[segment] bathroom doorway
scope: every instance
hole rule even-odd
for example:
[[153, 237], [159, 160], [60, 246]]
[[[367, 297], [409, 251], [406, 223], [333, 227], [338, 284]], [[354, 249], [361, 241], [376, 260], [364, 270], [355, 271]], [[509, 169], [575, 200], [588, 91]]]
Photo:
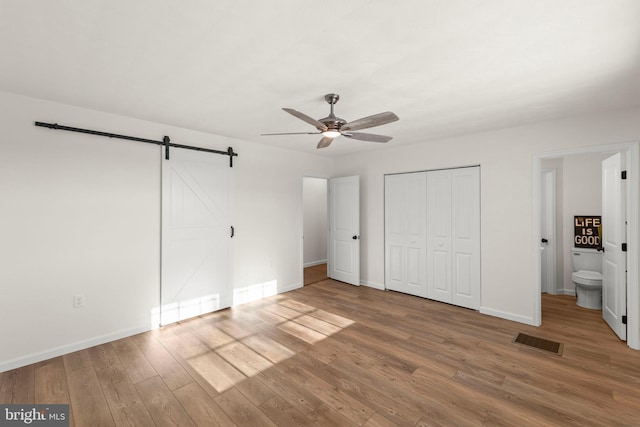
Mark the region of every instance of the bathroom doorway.
[[577, 153], [555, 158], [542, 159], [540, 204], [541, 208], [541, 292], [556, 295], [575, 295], [575, 288], [571, 279], [573, 268], [570, 254], [571, 248], [575, 246], [573, 221], [575, 216], [602, 216], [602, 196], [601, 169], [602, 161], [611, 155], [611, 153]]
[[[575, 297], [575, 289], [571, 280], [572, 266], [570, 251], [573, 246], [573, 217], [577, 215], [602, 215], [602, 161], [618, 152], [626, 153], [627, 187], [625, 194], [629, 202], [625, 213], [629, 224], [627, 236], [635, 236], [639, 233], [637, 225], [638, 219], [638, 144], [622, 144], [547, 154], [534, 158], [534, 171], [540, 178], [534, 185], [534, 216], [537, 229], [534, 235], [535, 255], [538, 261], [538, 290], [535, 297], [540, 303], [538, 321], [543, 322], [542, 313], [542, 303], [554, 295]], [[631, 298], [638, 295], [638, 267], [631, 262], [628, 266], [626, 316], [629, 321], [627, 327], [627, 343], [631, 348], [640, 349], [638, 302]], [[549, 213], [550, 209], [555, 209], [555, 243], [548, 238]], [[551, 246], [555, 251], [556, 274], [550, 273], [546, 249]], [[638, 253], [637, 244], [629, 244], [627, 256], [634, 260]], [[552, 171], [555, 176], [555, 196], [550, 197], [548, 189], [552, 184]], [[549, 293], [545, 298], [540, 298], [543, 292]], [[552, 284], [555, 278], [555, 290]], [[629, 242], [636, 240], [630, 237]]]

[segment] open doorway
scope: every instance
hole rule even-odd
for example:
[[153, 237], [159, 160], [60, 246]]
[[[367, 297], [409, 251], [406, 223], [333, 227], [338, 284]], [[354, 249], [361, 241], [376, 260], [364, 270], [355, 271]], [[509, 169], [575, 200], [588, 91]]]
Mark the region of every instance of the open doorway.
[[576, 295], [575, 288], [571, 278], [572, 272], [571, 248], [575, 246], [573, 221], [575, 216], [602, 216], [602, 186], [601, 173], [602, 161], [611, 155], [610, 151], [596, 153], [577, 153], [554, 158], [542, 158], [541, 185], [541, 272], [542, 276], [541, 292], [556, 295]]
[[327, 178], [303, 177], [303, 282], [305, 286], [314, 283], [327, 279], [327, 237], [328, 223], [327, 200]]
[[[625, 167], [627, 174], [626, 197], [629, 203], [625, 213], [628, 223], [627, 236], [628, 242], [636, 241], [638, 232], [638, 144], [620, 144], [549, 153], [534, 158], [534, 174], [542, 178], [534, 181], [533, 197], [534, 219], [534, 244], [537, 269], [536, 273], [538, 286], [534, 297], [537, 304], [537, 324], [549, 320], [542, 317], [543, 301], [549, 301], [549, 294], [542, 298], [541, 293], [546, 291], [555, 295], [576, 296], [571, 277], [572, 270], [571, 252], [574, 235], [573, 220], [574, 215], [600, 215], [602, 206], [601, 164], [603, 159], [614, 153], [625, 153], [627, 160]], [[628, 267], [626, 291], [627, 295], [628, 332], [627, 343], [631, 348], [640, 349], [640, 340], [639, 327], [640, 319], [638, 302], [634, 297], [638, 295], [639, 288], [637, 263], [630, 263]], [[554, 169], [557, 180], [555, 203], [557, 212], [556, 242], [544, 242], [547, 238], [544, 228], [545, 187], [545, 174]], [[555, 286], [545, 288], [545, 265], [543, 244], [553, 244], [557, 250], [555, 258], [557, 269]], [[627, 256], [634, 260], [638, 253], [638, 245], [629, 243]]]

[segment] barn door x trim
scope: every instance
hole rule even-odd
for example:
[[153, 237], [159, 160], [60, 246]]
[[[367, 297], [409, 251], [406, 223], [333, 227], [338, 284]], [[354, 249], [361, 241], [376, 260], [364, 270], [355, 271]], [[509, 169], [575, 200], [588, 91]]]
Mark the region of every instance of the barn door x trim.
[[159, 141], [136, 137], [112, 133], [85, 129], [49, 123], [35, 121], [35, 126], [44, 127], [57, 130], [62, 130], [95, 135], [140, 142], [149, 143], [166, 147], [165, 148], [165, 159], [169, 159], [169, 147], [188, 149], [191, 150], [200, 151], [229, 156], [229, 166], [233, 168], [233, 157], [238, 156], [238, 153], [234, 152], [232, 147], [228, 147], [226, 151], [216, 150], [179, 144], [171, 143], [169, 136], [164, 136], [163, 140]]

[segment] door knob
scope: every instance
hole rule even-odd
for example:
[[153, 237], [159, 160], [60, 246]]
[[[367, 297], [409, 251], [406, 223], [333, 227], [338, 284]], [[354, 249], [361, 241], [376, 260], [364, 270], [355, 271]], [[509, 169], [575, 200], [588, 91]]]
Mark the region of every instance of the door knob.
[[548, 243], [548, 239], [544, 238], [542, 238], [541, 241], [543, 243]]
[[351, 238], [354, 240], [358, 240], [359, 238], [359, 236], [355, 235]]

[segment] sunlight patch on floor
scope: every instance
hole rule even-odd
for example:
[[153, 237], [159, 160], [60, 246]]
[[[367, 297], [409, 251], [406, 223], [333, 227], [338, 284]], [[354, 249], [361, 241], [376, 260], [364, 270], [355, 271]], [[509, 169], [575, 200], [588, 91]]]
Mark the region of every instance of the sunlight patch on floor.
[[306, 327], [294, 321], [288, 321], [284, 323], [279, 325], [278, 328], [308, 343], [313, 344], [325, 338], [327, 336], [314, 330]]
[[[259, 332], [259, 328], [253, 328], [251, 322], [269, 324], [290, 335], [309, 344], [315, 344], [353, 324], [354, 321], [294, 300], [282, 298], [270, 304], [261, 305], [259, 301], [235, 309], [218, 315], [204, 316], [184, 323], [184, 327], [192, 328], [199, 338], [196, 343], [183, 342], [175, 345], [189, 346], [194, 350], [186, 359], [189, 365], [218, 392], [222, 392], [251, 377], [295, 355], [296, 351]], [[236, 316], [241, 318], [244, 314], [247, 319], [247, 326], [239, 326]], [[180, 340], [179, 328], [175, 334], [170, 340]], [[229, 321], [230, 316], [234, 316], [234, 322]]]

